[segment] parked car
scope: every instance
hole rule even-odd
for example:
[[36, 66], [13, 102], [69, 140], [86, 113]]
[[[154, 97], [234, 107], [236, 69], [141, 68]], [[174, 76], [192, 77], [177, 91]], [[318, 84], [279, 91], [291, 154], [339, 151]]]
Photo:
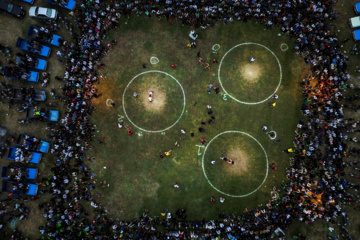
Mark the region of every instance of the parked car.
[[2, 184], [2, 188], [1, 191], [4, 192], [9, 193], [13, 193], [14, 195], [14, 197], [16, 197], [20, 195], [25, 194], [33, 196], [37, 194], [38, 189], [38, 185], [33, 183], [24, 183], [25, 187], [26, 185], [25, 189], [20, 189], [19, 187], [19, 183], [15, 181], [13, 181], [3, 180]]
[[356, 14], [359, 14], [360, 12], [360, 3], [356, 3], [354, 6], [354, 10]]
[[49, 56], [51, 52], [51, 48], [47, 46], [42, 45], [37, 42], [33, 40], [28, 40], [20, 38], [19, 37], [16, 44], [16, 48], [18, 48], [24, 51], [25, 51], [44, 57], [49, 57]]
[[36, 179], [38, 172], [39, 171], [35, 168], [22, 167], [22, 168], [15, 166], [10, 167], [8, 166], [4, 166], [2, 167], [1, 176], [2, 178], [11, 180], [15, 180], [12, 175], [16, 174], [15, 173], [20, 175], [21, 173], [21, 176], [25, 176], [25, 178], [29, 180], [33, 180]]
[[44, 37], [41, 34], [40, 28], [35, 26], [31, 25], [28, 30], [27, 35], [30, 38], [32, 38], [41, 42], [49, 44], [56, 46], [59, 46], [60, 44], [59, 40], [62, 38], [58, 35], [51, 33], [48, 34], [48, 37]]
[[32, 57], [33, 61], [32, 63], [25, 62], [26, 58], [22, 58], [18, 56], [16, 58], [16, 66], [23, 67], [21, 66], [25, 65], [29, 68], [42, 71], [46, 71], [47, 66], [47, 62], [46, 60], [34, 57]]
[[26, 118], [28, 120], [39, 120], [44, 121], [57, 122], [59, 118], [59, 111], [55, 110], [51, 110], [42, 108], [35, 107], [31, 107], [27, 109], [27, 113]]
[[13, 88], [13, 94], [9, 96], [12, 101], [29, 101], [42, 102], [46, 100], [46, 92], [44, 91], [39, 91], [32, 88]]
[[15, 80], [21, 80], [29, 82], [38, 82], [39, 77], [39, 73], [35, 71], [27, 71], [24, 69], [23, 69], [16, 67], [4, 66], [4, 77]]
[[349, 23], [351, 28], [356, 28], [360, 27], [360, 16], [357, 16], [349, 19]]
[[21, 0], [19, 1], [25, 2], [31, 4], [33, 4], [35, 0]]
[[29, 12], [29, 16], [35, 18], [47, 20], [56, 20], [57, 18], [58, 13], [57, 10], [54, 9], [41, 7], [33, 6], [34, 7], [30, 7]]
[[18, 161], [17, 158], [25, 158], [26, 162], [37, 164], [39, 163], [42, 157], [42, 153], [30, 151], [24, 152], [22, 148], [11, 146], [9, 146], [8, 149], [8, 154], [6, 158], [10, 160], [17, 161]]
[[74, 0], [62, 1], [46, 0], [44, 0], [52, 4], [59, 6], [68, 10], [69, 10], [73, 11], [76, 5], [76, 1]]
[[7, 2], [3, 1], [0, 1], [0, 11], [10, 14], [19, 18], [23, 18], [25, 15], [25, 10], [21, 7], [17, 5]]
[[43, 153], [47, 153], [50, 147], [50, 143], [32, 136], [22, 133], [20, 133], [16, 143], [16, 145], [20, 146], [24, 148], [29, 151], [34, 151]]

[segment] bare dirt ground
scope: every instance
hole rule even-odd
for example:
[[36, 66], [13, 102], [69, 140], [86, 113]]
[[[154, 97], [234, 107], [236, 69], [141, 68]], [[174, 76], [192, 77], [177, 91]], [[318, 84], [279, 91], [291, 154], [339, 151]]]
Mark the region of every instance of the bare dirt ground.
[[238, 148], [234, 149], [232, 149], [227, 153], [226, 157], [229, 158], [234, 161], [234, 164], [226, 164], [229, 166], [226, 166], [226, 171], [231, 174], [233, 174], [240, 175], [248, 170], [249, 160], [249, 159], [246, 153], [242, 149]]
[[[158, 113], [162, 111], [164, 106], [166, 102], [166, 95], [165, 91], [160, 90], [156, 88], [149, 88], [149, 90], [145, 90], [141, 93], [140, 97], [142, 101], [144, 106], [147, 111], [156, 112]], [[152, 94], [153, 100], [151, 103], [149, 100], [149, 92], [152, 91], [153, 91], [153, 96]]]
[[246, 81], [249, 83], [256, 83], [259, 79], [259, 78], [262, 74], [262, 67], [255, 63], [248, 63], [241, 66], [241, 75], [244, 81]]

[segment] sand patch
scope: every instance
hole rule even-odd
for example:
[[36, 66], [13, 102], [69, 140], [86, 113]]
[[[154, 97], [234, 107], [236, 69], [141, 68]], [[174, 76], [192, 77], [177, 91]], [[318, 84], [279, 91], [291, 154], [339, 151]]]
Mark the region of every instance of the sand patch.
[[[141, 93], [140, 97], [146, 110], [152, 112], [161, 112], [166, 103], [166, 95], [165, 91], [160, 90], [157, 88], [151, 88], [151, 86], [148, 90], [145, 90]], [[149, 100], [149, 92], [152, 91], [153, 91], [153, 100], [151, 103]]]
[[234, 164], [228, 164], [224, 162], [226, 171], [229, 173], [233, 174], [240, 175], [244, 173], [248, 170], [249, 160], [249, 159], [246, 153], [240, 149], [231, 149], [225, 156], [229, 158], [234, 161]]
[[259, 79], [262, 74], [262, 67], [261, 67], [255, 62], [253, 63], [247, 63], [241, 66], [240, 73], [242, 77], [242, 79], [250, 83], [256, 83]]

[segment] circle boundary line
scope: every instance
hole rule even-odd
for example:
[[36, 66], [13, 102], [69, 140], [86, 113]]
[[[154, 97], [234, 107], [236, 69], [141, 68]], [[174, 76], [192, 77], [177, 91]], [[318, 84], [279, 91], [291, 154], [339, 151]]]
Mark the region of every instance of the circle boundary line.
[[[178, 80], [173, 76], [170, 74], [169, 73], [157, 70], [150, 70], [138, 74], [131, 79], [125, 88], [123, 93], [122, 100], [122, 104], [124, 113], [129, 122], [137, 128], [141, 130], [142, 131], [150, 133], [158, 133], [166, 131], [173, 127], [179, 122], [183, 115], [185, 111], [186, 103], [186, 97], [185, 92], [182, 86]], [[155, 131], [145, 129], [140, 127], [133, 122], [129, 117], [127, 114], [125, 106], [125, 94], [127, 90], [127, 89], [132, 82], [134, 80], [138, 77], [145, 74], [149, 73], [153, 73], [152, 72], [160, 73], [164, 74], [168, 76], [177, 82], [181, 89], [183, 94], [183, 108], [181, 113], [178, 119], [170, 126], [164, 129], [160, 130], [153, 130]]]
[[[269, 134], [268, 135], [271, 140], [275, 140], [277, 136], [277, 133], [274, 131], [272, 130], [267, 133]], [[269, 133], [270, 135], [270, 133], [274, 133], [276, 135], [274, 137], [270, 137]]]
[[[280, 50], [284, 52], [288, 50], [289, 48], [287, 44], [286, 43], [282, 43], [280, 46]], [[286, 48], [284, 51], [282, 47], [282, 46], [286, 46]]]
[[[274, 52], [267, 47], [261, 44], [253, 42], [248, 42], [244, 43], [238, 44], [229, 49], [224, 55], [221, 60], [218, 69], [218, 80], [223, 91], [232, 99], [239, 103], [247, 105], [255, 105], [260, 104], [264, 102], [269, 100], [278, 90], [282, 82], [282, 69], [281, 64], [278, 58]], [[260, 101], [254, 102], [245, 102], [237, 99], [227, 92], [223, 85], [221, 81], [220, 72], [221, 72], [221, 68], [223, 61], [229, 52], [231, 52], [233, 49], [243, 45], [252, 45], [252, 44], [260, 46], [264, 48], [270, 52], [274, 56], [278, 63], [280, 71], [280, 79], [278, 84], [274, 92], [268, 97]]]
[[[265, 182], [268, 176], [269, 166], [268, 160], [268, 156], [266, 151], [262, 145], [256, 138], [251, 135], [247, 133], [242, 131], [231, 130], [229, 131], [225, 131], [218, 134], [209, 141], [205, 148], [204, 152], [202, 156], [202, 167], [203, 173], [207, 181], [211, 187], [220, 193], [227, 196], [236, 198], [247, 197], [253, 194], [259, 190], [260, 188]], [[266, 173], [264, 178], [262, 182], [256, 189], [249, 193], [240, 195], [235, 195], [226, 193], [222, 191], [215, 187], [207, 177], [204, 165], [204, 159], [208, 146], [218, 137], [227, 133], [238, 133], [243, 134], [253, 139], [260, 146], [263, 151], [265, 155], [266, 163]]]
[[112, 103], [115, 102], [111, 99], [107, 99], [106, 102], [107, 107], [108, 106], [112, 106], [111, 105], [111, 102], [110, 105], [108, 103], [108, 101], [111, 101]]
[[[220, 44], [214, 44], [212, 47], [213, 52], [214, 51], [218, 51], [221, 47]], [[220, 46], [216, 49], [215, 50], [215, 46]]]
[[[150, 64], [155, 65], [159, 63], [160, 61], [157, 57], [153, 56], [151, 57], [150, 58]], [[152, 59], [156, 59], [158, 61], [155, 63], [151, 62]]]

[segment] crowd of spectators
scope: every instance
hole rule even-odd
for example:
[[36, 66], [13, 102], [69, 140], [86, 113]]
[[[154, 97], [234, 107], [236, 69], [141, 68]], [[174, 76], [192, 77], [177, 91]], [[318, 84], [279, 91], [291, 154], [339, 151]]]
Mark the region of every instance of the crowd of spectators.
[[[358, 142], [347, 135], [349, 131], [358, 129], [357, 120], [344, 118], [344, 108], [348, 107], [347, 101], [357, 96], [350, 93], [357, 90], [349, 84], [350, 76], [347, 71], [348, 58], [339, 50], [339, 40], [330, 32], [329, 21], [336, 19], [338, 13], [331, 8], [338, 1], [332, 0], [324, 1], [282, 0], [278, 1], [262, 0], [201, 1], [181, 0], [129, 1], [125, 2], [113, 1], [107, 4], [98, 0], [90, 1], [81, 0], [72, 17], [81, 34], [72, 33], [75, 43], [64, 41], [60, 55], [66, 65], [63, 90], [61, 98], [66, 102], [67, 110], [61, 123], [50, 129], [53, 146], [51, 151], [60, 161], [51, 170], [52, 174], [41, 179], [39, 195], [46, 193], [52, 193], [51, 201], [39, 205], [46, 219], [46, 225], [39, 227], [44, 238], [67, 239], [187, 239], [191, 238], [210, 239], [220, 238], [237, 239], [269, 239], [275, 236], [281, 236], [295, 218], [309, 224], [319, 218], [339, 225], [343, 238], [351, 239], [346, 228], [349, 218], [341, 205], [353, 202], [358, 197], [351, 194], [350, 189], [359, 189], [359, 185], [345, 179], [344, 167], [350, 167], [359, 170], [357, 161], [347, 163], [343, 158], [350, 155], [359, 155], [360, 149], [350, 147], [349, 141]], [[168, 214], [164, 217], [151, 218], [146, 211], [138, 220], [127, 221], [111, 218], [92, 193], [96, 183], [96, 177], [87, 166], [86, 151], [91, 144], [96, 126], [89, 121], [94, 108], [91, 104], [91, 98], [99, 96], [95, 87], [102, 81], [96, 70], [101, 67], [101, 61], [109, 49], [109, 45], [103, 43], [109, 30], [118, 26], [120, 17], [126, 18], [131, 14], [144, 14], [149, 17], [166, 18], [171, 23], [187, 24], [204, 29], [210, 28], [217, 21], [227, 24], [237, 21], [256, 21], [268, 28], [279, 27], [282, 33], [289, 35], [296, 41], [295, 51], [311, 66], [312, 73], [301, 82], [303, 88], [302, 117], [298, 122], [294, 144], [281, 154], [289, 154], [291, 164], [286, 175], [288, 180], [274, 189], [280, 195], [279, 199], [271, 199], [266, 205], [240, 213], [220, 214], [217, 221], [186, 221], [186, 209], [179, 210], [174, 215]], [[85, 201], [89, 201], [95, 213], [92, 219], [88, 218], [89, 213], [83, 205]], [[347, 96], [343, 96], [344, 90], [348, 90]], [[357, 173], [349, 176], [358, 178]]]

